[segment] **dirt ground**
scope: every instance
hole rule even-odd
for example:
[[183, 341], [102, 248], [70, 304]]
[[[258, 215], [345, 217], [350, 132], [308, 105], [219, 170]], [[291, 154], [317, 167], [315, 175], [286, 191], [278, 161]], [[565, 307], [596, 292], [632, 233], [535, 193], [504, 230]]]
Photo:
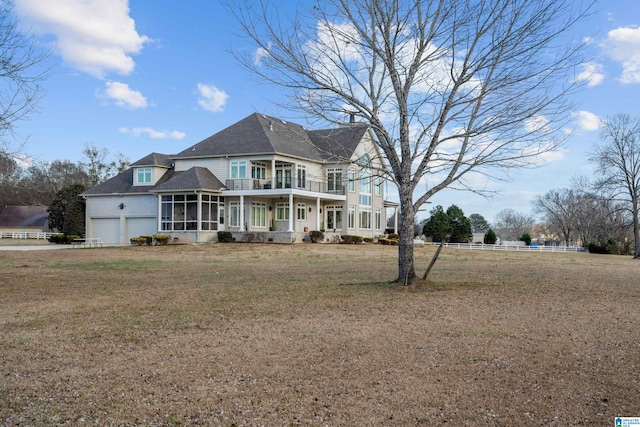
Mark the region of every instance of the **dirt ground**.
[[[0, 426], [43, 425], [385, 426], [477, 425], [541, 426], [614, 425], [614, 416], [640, 416], [640, 262], [624, 257], [571, 253], [520, 253], [445, 249], [426, 284], [409, 289], [387, 283], [396, 275], [397, 248], [377, 245], [312, 245], [213, 244], [209, 245], [0, 252]], [[416, 247], [417, 270], [426, 268], [435, 247]]]

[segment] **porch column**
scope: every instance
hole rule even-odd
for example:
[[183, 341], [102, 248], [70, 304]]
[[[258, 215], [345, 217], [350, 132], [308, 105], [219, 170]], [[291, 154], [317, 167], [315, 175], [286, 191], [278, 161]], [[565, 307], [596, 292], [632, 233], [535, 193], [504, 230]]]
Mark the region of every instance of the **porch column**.
[[394, 208], [394, 234], [397, 234], [398, 230], [398, 210], [396, 205]]
[[271, 188], [274, 189], [276, 188], [276, 184], [275, 180], [276, 176], [276, 161], [274, 157], [271, 161]]
[[157, 227], [158, 233], [161, 229], [162, 213], [162, 197], [159, 193], [157, 196], [158, 206], [158, 208], [157, 213], [158, 211], [157, 218]]
[[196, 243], [200, 243], [200, 235], [202, 219], [202, 193], [198, 191], [197, 196], [197, 218], [196, 239]]
[[239, 216], [240, 226], [239, 231], [241, 232], [245, 231], [244, 226], [244, 196], [240, 194], [240, 204], [239, 211], [240, 209]]
[[293, 225], [294, 212], [293, 207], [293, 193], [292, 191], [289, 195], [289, 227], [288, 232], [294, 232]]
[[320, 210], [320, 198], [317, 198], [316, 201], [316, 225], [315, 229], [318, 230], [320, 230], [321, 215]]

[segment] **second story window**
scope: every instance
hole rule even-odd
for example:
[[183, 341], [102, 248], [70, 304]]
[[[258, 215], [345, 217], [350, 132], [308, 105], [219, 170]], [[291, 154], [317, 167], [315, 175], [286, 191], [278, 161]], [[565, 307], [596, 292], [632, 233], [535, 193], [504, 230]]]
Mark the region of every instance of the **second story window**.
[[306, 188], [306, 165], [297, 165], [297, 187], [300, 188]]
[[356, 181], [355, 175], [355, 171], [351, 170], [349, 170], [348, 173], [348, 191], [351, 192], [355, 192], [355, 179]]
[[252, 162], [251, 165], [251, 178], [265, 180], [266, 178], [266, 164], [261, 162]]
[[230, 179], [242, 179], [247, 177], [247, 161], [245, 160], [240, 161], [236, 160], [230, 162]]
[[137, 184], [151, 184], [152, 182], [152, 172], [151, 167], [146, 167], [142, 168], [137, 168], [136, 181]]
[[327, 190], [330, 192], [342, 192], [342, 169], [338, 168], [332, 168], [327, 170]]

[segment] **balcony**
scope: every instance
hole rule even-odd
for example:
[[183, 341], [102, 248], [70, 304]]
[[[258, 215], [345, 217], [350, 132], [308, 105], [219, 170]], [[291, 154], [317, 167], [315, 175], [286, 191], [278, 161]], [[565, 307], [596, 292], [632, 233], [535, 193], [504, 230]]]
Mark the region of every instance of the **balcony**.
[[281, 180], [279, 179], [269, 179], [265, 180], [249, 178], [243, 179], [227, 179], [224, 184], [228, 190], [237, 191], [260, 190], [289, 189], [295, 189], [319, 193], [338, 195], [345, 195], [345, 186], [325, 181], [315, 181], [307, 179], [298, 181], [294, 178]]

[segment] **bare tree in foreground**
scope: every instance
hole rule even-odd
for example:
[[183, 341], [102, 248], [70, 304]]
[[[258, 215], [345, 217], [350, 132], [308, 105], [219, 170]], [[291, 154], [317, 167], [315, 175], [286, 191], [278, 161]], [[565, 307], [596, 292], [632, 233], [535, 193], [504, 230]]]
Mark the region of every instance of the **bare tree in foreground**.
[[613, 192], [613, 199], [624, 202], [632, 217], [635, 250], [634, 255], [635, 260], [640, 258], [640, 221], [639, 217], [640, 209], [640, 119], [633, 118], [625, 114], [618, 114], [605, 122], [601, 137], [604, 143], [596, 148], [590, 159], [597, 165], [597, 174], [599, 178], [595, 183], [597, 188], [607, 189]]
[[[581, 62], [579, 44], [569, 40], [567, 32], [591, 5], [571, 0], [440, 0], [418, 1], [366, 0], [319, 0], [308, 12], [298, 11], [289, 21], [285, 11], [267, 1], [257, 2], [245, 0], [227, 3], [256, 51], [234, 50], [242, 64], [263, 79], [287, 89], [292, 99], [304, 113], [331, 123], [344, 123], [351, 113], [370, 126], [383, 157], [385, 176], [397, 185], [400, 201], [398, 283], [410, 284], [416, 280], [413, 245], [413, 224], [416, 211], [436, 193], [451, 186], [483, 193], [487, 179], [504, 179], [503, 171], [536, 165], [567, 136], [557, 130], [568, 120], [571, 109], [566, 102], [566, 94], [576, 88], [575, 69]], [[429, 187], [423, 192], [417, 190], [419, 184], [426, 181]]]
[[40, 93], [39, 83], [46, 77], [46, 70], [41, 66], [52, 51], [43, 49], [33, 36], [21, 30], [13, 13], [11, 3], [6, 0], [0, 0], [0, 150], [9, 152], [9, 143], [5, 138], [7, 133], [12, 133], [15, 123], [24, 118], [33, 111]]

